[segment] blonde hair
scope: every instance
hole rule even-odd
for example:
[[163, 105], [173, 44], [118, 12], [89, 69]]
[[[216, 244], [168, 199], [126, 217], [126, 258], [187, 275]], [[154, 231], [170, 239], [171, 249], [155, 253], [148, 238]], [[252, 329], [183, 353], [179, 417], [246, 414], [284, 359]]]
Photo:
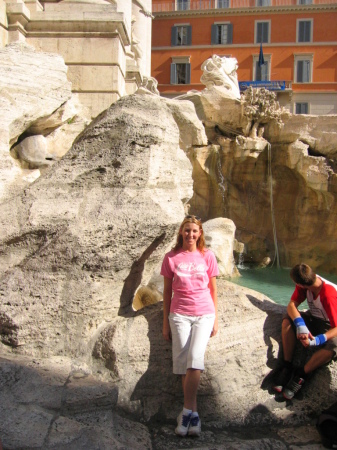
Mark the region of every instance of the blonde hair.
[[179, 228], [179, 230], [177, 236], [176, 243], [173, 248], [174, 252], [182, 248], [183, 246], [183, 236], [182, 238], [181, 232], [183, 229], [186, 223], [192, 223], [196, 224], [199, 228], [201, 232], [201, 234], [197, 241], [196, 246], [197, 244], [197, 248], [203, 255], [206, 248], [204, 234], [201, 219], [197, 216], [191, 215], [187, 215], [184, 219]]

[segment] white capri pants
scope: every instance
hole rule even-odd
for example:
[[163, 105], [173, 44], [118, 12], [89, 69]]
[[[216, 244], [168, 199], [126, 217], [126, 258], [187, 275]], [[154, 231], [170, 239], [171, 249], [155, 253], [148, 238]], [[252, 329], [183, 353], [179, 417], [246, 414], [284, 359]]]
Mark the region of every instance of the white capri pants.
[[204, 357], [208, 341], [212, 332], [215, 319], [215, 314], [208, 314], [201, 316], [190, 316], [173, 313], [169, 313], [169, 319], [172, 337], [173, 374], [185, 375], [188, 368], [204, 370]]

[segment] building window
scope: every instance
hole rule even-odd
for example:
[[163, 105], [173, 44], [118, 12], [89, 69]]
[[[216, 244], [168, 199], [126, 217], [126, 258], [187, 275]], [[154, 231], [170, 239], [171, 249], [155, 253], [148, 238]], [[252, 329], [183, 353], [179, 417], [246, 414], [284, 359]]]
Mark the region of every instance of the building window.
[[229, 8], [230, 6], [230, 0], [217, 0], [217, 2], [216, 7], [219, 8]]
[[270, 69], [270, 64], [268, 60], [265, 57], [265, 62], [260, 68], [259, 63], [259, 62], [257, 59], [255, 62], [255, 72], [254, 81], [269, 81], [270, 77], [270, 72], [269, 67]]
[[189, 25], [177, 25], [172, 27], [171, 38], [171, 45], [174, 46], [178, 46], [191, 45], [192, 38], [192, 27]]
[[191, 72], [190, 57], [172, 57], [171, 70], [171, 84], [184, 84], [182, 85], [190, 84], [191, 80]]
[[264, 63], [260, 68], [259, 63], [259, 55], [254, 55], [253, 58], [253, 81], [269, 81], [270, 79], [271, 56], [272, 55], [265, 54], [264, 57]]
[[312, 75], [313, 59], [313, 55], [295, 55], [294, 77], [294, 81], [298, 83], [308, 83], [312, 82]]
[[297, 23], [297, 42], [312, 42], [313, 21], [314, 20], [311, 19], [307, 20], [298, 20]]
[[295, 106], [295, 114], [308, 114], [309, 109], [308, 107], [308, 103], [304, 102], [300, 102], [302, 103], [296, 103]]
[[256, 21], [255, 24], [255, 43], [269, 43], [270, 39], [270, 22], [268, 21], [262, 22]]
[[212, 25], [211, 36], [211, 42], [213, 45], [222, 44], [232, 44], [233, 40], [233, 25], [229, 23], [225, 24], [214, 24]]
[[309, 5], [313, 3], [313, 1], [311, 0], [298, 0], [298, 4], [303, 5]]
[[178, 11], [185, 10], [189, 10], [190, 8], [190, 0], [177, 0], [177, 9]]
[[260, 7], [263, 6], [270, 6], [271, 4], [271, 0], [256, 0], [256, 6]]

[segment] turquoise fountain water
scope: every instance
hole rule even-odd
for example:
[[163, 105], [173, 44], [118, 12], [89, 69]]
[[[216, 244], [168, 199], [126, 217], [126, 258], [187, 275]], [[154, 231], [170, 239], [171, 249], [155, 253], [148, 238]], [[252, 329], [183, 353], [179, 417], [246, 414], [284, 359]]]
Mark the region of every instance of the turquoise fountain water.
[[[274, 267], [270, 268], [250, 268], [242, 266], [238, 268], [241, 276], [230, 280], [230, 281], [238, 285], [250, 288], [264, 294], [279, 304], [287, 305], [294, 290], [295, 286], [289, 275], [291, 269], [278, 268]], [[319, 275], [337, 285], [337, 276], [318, 271]]]

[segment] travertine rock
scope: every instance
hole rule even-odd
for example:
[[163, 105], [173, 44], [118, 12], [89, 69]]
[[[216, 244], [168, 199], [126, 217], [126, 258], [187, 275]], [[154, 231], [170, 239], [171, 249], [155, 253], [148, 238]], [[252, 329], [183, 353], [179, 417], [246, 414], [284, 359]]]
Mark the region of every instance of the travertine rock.
[[[285, 312], [285, 307], [272, 302], [263, 295], [218, 279], [219, 331], [215, 337], [210, 339], [206, 355], [206, 369], [202, 375], [198, 401], [198, 407], [204, 422], [210, 429], [231, 426], [268, 426], [278, 424], [282, 428], [307, 423], [323, 409], [332, 402], [331, 391], [336, 393], [337, 367], [335, 363], [317, 372], [301, 395], [301, 400], [288, 403], [280, 401], [271, 388], [272, 382], [270, 378], [271, 369], [276, 367], [279, 350], [282, 317]], [[146, 420], [160, 416], [164, 420], [173, 422], [182, 405], [182, 396], [180, 377], [172, 374], [171, 345], [161, 337], [162, 317], [162, 306], [160, 302], [142, 309], [136, 313], [134, 317], [118, 318], [113, 324], [106, 327], [97, 339], [93, 352], [94, 357], [101, 359], [112, 374], [119, 387], [119, 404], [125, 409]], [[303, 363], [305, 355], [298, 346], [296, 364]]]
[[[122, 99], [94, 121], [78, 139], [71, 150], [45, 175], [10, 202], [2, 204], [0, 216], [2, 234], [0, 266], [3, 271], [1, 298], [3, 302], [0, 321], [1, 337], [4, 342], [20, 347], [20, 351], [35, 354], [89, 354], [99, 328], [122, 312], [130, 311], [134, 295], [139, 286], [147, 283], [162, 257], [184, 215], [184, 204], [192, 195], [191, 163], [178, 143], [201, 145], [207, 140], [200, 124], [197, 132], [198, 119], [192, 120], [191, 104], [172, 107], [171, 102], [154, 95], [142, 96], [134, 95]], [[195, 131], [188, 134], [186, 128]]]
[[284, 143], [292, 143], [298, 140], [309, 145], [311, 154], [319, 156], [324, 156], [337, 160], [337, 134], [336, 129], [337, 115], [322, 116], [300, 115], [292, 115], [289, 117], [283, 117], [284, 126], [280, 128], [272, 122], [265, 126], [265, 136], [270, 142], [279, 144]]
[[16, 159], [20, 160], [21, 163], [26, 165], [27, 168], [34, 169], [49, 165], [53, 162], [54, 158], [48, 151], [46, 138], [42, 135], [34, 135], [26, 138], [17, 145], [11, 149], [11, 155]]
[[[220, 146], [209, 146], [195, 150], [193, 162], [194, 186], [194, 195], [190, 202], [192, 208], [203, 213], [208, 217], [225, 216], [233, 220], [236, 227], [236, 238], [245, 244], [245, 261], [259, 263], [268, 255], [273, 261], [275, 254], [275, 243], [272, 224], [272, 212], [275, 219], [278, 250], [282, 266], [292, 266], [301, 261], [305, 261], [317, 270], [336, 272], [335, 264], [337, 241], [337, 233], [335, 225], [337, 218], [337, 204], [335, 200], [337, 192], [337, 177], [327, 159], [323, 157], [316, 157], [308, 154], [308, 146], [299, 141], [289, 144], [272, 145], [269, 156], [267, 142], [257, 138], [255, 151], [251, 139], [247, 145], [243, 142], [246, 138], [241, 137], [234, 141], [227, 140]], [[271, 185], [273, 197], [271, 199]]]
[[[67, 69], [62, 58], [55, 54], [39, 52], [32, 47], [22, 43], [14, 43], [0, 49], [0, 183], [0, 201], [17, 193], [18, 190], [37, 178], [40, 174], [39, 170], [34, 172], [29, 168], [40, 167], [40, 163], [35, 161], [35, 165], [20, 164], [19, 161], [15, 161], [10, 154], [10, 147], [14, 145], [24, 132], [26, 136], [39, 135], [45, 136], [60, 127], [62, 137], [56, 144], [55, 133], [47, 137], [43, 145], [46, 155], [61, 156], [69, 150], [74, 139], [83, 129], [87, 123], [85, 110], [79, 104], [76, 98], [72, 98], [71, 85], [67, 78]], [[41, 147], [39, 143], [38, 147], [41, 154]], [[24, 156], [23, 161], [28, 162]], [[40, 143], [42, 138], [38, 138]]]
[[234, 262], [233, 251], [234, 251], [235, 225], [231, 220], [223, 218], [218, 218], [206, 222], [203, 226], [206, 244], [216, 255], [220, 275], [232, 277], [231, 276], [239, 275]]
[[22, 133], [26, 130], [36, 121], [45, 116], [49, 116], [64, 103], [71, 98], [71, 85], [67, 78], [67, 69], [62, 58], [56, 54], [38, 52], [32, 47], [22, 43], [14, 43], [0, 49], [1, 72], [0, 81], [2, 87], [1, 104], [1, 131], [9, 130], [9, 141], [4, 143], [12, 145]]

